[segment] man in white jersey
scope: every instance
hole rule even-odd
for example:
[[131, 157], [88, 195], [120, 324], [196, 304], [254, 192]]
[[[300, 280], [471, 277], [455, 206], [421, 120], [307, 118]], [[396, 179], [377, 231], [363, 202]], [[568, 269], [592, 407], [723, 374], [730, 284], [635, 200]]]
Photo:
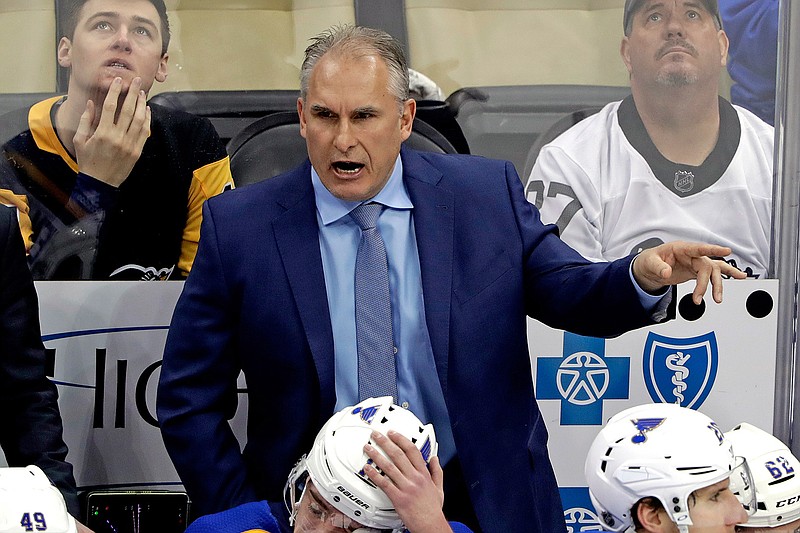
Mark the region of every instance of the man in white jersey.
[[718, 95], [720, 74], [727, 61], [728, 39], [721, 26], [716, 0], [626, 0], [621, 56], [630, 74], [631, 96], [605, 106], [599, 113], [585, 119], [542, 148], [526, 185], [527, 198], [540, 209], [543, 222], [558, 224], [562, 239], [591, 261], [613, 260], [676, 238], [727, 245], [734, 250], [727, 260], [752, 277], [763, 277], [768, 265], [773, 167], [773, 128], [745, 109], [734, 106]]

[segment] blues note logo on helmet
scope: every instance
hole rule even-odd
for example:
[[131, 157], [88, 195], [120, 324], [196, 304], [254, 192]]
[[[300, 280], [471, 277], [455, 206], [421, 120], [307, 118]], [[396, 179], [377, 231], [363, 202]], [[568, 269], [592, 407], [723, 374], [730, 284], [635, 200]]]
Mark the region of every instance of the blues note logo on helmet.
[[52, 533], [76, 533], [76, 525], [74, 519], [69, 515], [62, 495], [38, 466], [0, 468], [0, 533], [27, 533], [33, 531]]

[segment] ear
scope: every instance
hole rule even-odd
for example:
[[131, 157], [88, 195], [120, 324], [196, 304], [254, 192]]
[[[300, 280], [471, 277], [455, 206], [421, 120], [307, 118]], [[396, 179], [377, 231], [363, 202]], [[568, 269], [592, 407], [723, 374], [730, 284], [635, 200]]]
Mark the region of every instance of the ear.
[[401, 135], [403, 142], [411, 135], [416, 109], [416, 100], [409, 98], [403, 102], [403, 111], [400, 119]]
[[631, 72], [630, 47], [629, 39], [628, 36], [624, 36], [621, 42], [620, 47], [620, 54], [623, 61], [630, 76]]
[[721, 67], [725, 67], [727, 64], [727, 60], [729, 48], [729, 41], [727, 35], [723, 30], [718, 30], [718, 38], [720, 50], [721, 60]]
[[158, 69], [155, 76], [155, 80], [162, 83], [166, 81], [168, 73], [167, 70], [167, 65], [169, 56], [166, 52], [160, 60], [159, 64]]
[[665, 511], [661, 506], [656, 507], [650, 502], [645, 499], [637, 507], [637, 517], [645, 532], [656, 533], [668, 532], [673, 530], [674, 524]]
[[304, 107], [304, 103], [302, 98], [297, 98], [297, 110], [300, 122], [300, 132], [302, 137], [306, 139], [306, 126], [307, 126], [305, 118], [303, 111]]
[[71, 41], [66, 37], [62, 37], [59, 42], [57, 50], [57, 58], [58, 62], [61, 67], [70, 68], [71, 66]]

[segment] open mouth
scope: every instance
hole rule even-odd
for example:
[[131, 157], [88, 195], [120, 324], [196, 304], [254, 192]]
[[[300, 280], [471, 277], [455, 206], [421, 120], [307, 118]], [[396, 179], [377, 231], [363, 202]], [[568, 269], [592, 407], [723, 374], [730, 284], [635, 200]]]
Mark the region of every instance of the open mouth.
[[130, 70], [130, 68], [128, 64], [122, 61], [118, 60], [112, 60], [108, 62], [107, 61], [106, 66], [111, 68], [118, 69]]
[[340, 174], [345, 175], [354, 175], [358, 173], [363, 167], [364, 169], [364, 164], [350, 161], [337, 161], [332, 164], [335, 171]]

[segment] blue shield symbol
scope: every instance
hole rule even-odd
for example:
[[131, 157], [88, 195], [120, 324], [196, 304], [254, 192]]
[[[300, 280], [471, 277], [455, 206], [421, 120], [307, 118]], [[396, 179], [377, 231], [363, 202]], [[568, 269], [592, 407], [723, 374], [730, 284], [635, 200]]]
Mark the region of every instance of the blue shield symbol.
[[714, 332], [691, 338], [672, 338], [649, 332], [646, 340], [643, 357], [643, 370], [646, 387], [654, 402], [671, 403], [698, 410], [712, 389], [716, 376], [718, 363], [718, 349]]

